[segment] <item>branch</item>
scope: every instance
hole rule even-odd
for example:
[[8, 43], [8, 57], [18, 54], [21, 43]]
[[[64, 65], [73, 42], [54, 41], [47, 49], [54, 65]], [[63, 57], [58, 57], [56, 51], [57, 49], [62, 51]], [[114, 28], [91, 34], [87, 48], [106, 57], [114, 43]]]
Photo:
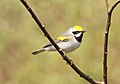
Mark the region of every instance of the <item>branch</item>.
[[107, 8], [107, 14], [109, 10], [109, 5], [108, 0], [105, 0], [106, 10]]
[[62, 48], [61, 50], [57, 44], [56, 44], [48, 33], [45, 28], [38, 19], [34, 12], [32, 10], [29, 6], [25, 0], [20, 0], [22, 3], [26, 8], [28, 10], [32, 17], [38, 25], [48, 39], [53, 45], [62, 57], [67, 63], [68, 64], [69, 64], [74, 71], [81, 77], [88, 81], [89, 83], [94, 84], [101, 84], [101, 82], [98, 82], [93, 79], [87, 75], [77, 68], [77, 67], [72, 60], [70, 60], [65, 54], [63, 50], [62, 52]]
[[[109, 31], [111, 23], [111, 19], [112, 13], [115, 8], [120, 2], [120, 0], [116, 1], [108, 11], [107, 14], [107, 21], [105, 34], [104, 45], [104, 54], [103, 67], [103, 75], [104, 83], [107, 84], [107, 62], [108, 48], [108, 41]], [[107, 1], [108, 0], [106, 0], [106, 1]], [[106, 7], [107, 7], [107, 6], [106, 5]]]

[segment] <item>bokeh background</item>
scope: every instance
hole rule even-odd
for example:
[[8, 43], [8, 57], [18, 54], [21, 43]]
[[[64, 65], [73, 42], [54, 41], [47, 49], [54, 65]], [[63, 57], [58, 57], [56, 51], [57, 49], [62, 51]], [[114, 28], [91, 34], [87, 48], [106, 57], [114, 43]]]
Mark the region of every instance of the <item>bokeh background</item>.
[[[60, 56], [57, 52], [50, 52], [52, 53], [46, 52], [42, 53], [36, 56], [34, 56], [31, 54], [33, 50], [37, 49], [45, 45], [48, 41], [47, 39], [34, 21], [31, 16], [19, 0], [1, 0], [0, 3], [0, 84], [79, 84], [89, 84], [88, 82], [78, 76], [66, 63]], [[45, 26], [48, 31], [53, 38], [57, 37], [60, 33], [65, 31], [70, 27], [76, 25], [80, 25], [85, 28], [87, 32], [84, 36], [83, 41], [80, 48], [71, 53], [67, 54], [83, 72], [95, 79], [101, 82], [102, 78], [103, 49], [104, 41], [104, 35], [106, 23], [106, 10], [104, 0], [26, 0], [30, 5], [36, 14]], [[114, 11], [112, 18], [112, 23], [110, 31], [109, 44], [109, 56], [108, 65], [109, 67], [108, 72], [108, 76], [109, 84], [120, 84], [120, 79], [119, 81], [120, 75], [120, 34], [120, 5]], [[109, 0], [110, 6], [117, 0]]]

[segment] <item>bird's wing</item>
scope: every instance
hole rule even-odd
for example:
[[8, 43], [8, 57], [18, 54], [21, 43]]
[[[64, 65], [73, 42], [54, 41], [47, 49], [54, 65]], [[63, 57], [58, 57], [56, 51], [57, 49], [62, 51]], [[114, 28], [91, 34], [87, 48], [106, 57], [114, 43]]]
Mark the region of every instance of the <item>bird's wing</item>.
[[[56, 43], [64, 42], [68, 42], [71, 37], [72, 36], [61, 36], [57, 37], [54, 41]], [[49, 43], [42, 48], [45, 48], [53, 45], [52, 44], [52, 43]]]
[[[48, 44], [43, 47], [44, 48], [51, 46], [52, 46], [52, 43], [49, 42]], [[61, 42], [58, 40], [54, 40], [55, 43]]]
[[72, 37], [70, 36], [61, 36], [57, 37], [57, 41], [58, 40], [62, 42], [66, 42], [70, 40], [69, 39]]

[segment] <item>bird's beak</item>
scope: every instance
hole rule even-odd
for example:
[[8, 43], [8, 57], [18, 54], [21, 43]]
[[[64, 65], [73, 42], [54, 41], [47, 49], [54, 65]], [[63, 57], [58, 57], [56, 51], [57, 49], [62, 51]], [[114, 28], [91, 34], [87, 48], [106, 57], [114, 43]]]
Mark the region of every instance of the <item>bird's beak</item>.
[[84, 33], [88, 31], [84, 30], [82, 32]]

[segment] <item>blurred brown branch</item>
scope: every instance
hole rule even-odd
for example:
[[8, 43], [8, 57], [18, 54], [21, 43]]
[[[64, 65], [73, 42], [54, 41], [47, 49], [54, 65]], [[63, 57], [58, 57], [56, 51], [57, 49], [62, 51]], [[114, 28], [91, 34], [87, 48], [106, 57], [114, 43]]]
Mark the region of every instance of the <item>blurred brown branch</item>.
[[65, 51], [62, 51], [59, 47], [53, 40], [46, 30], [45, 28], [38, 19], [34, 12], [32, 10], [29, 6], [25, 0], [20, 0], [22, 3], [26, 8], [32, 16], [35, 21], [43, 32], [48, 39], [53, 45], [62, 57], [67, 63], [68, 64], [72, 67], [73, 70], [81, 77], [88, 81], [89, 83], [94, 84], [101, 84], [101, 82], [98, 82], [93, 79], [87, 75], [77, 68], [77, 67], [73, 62], [72, 60], [68, 58], [64, 52]]
[[108, 0], [105, 0], [107, 11], [107, 21], [105, 34], [104, 45], [104, 54], [103, 67], [103, 75], [104, 83], [107, 84], [107, 62], [108, 48], [108, 39], [109, 31], [111, 23], [111, 19], [112, 13], [115, 8], [120, 2], [120, 0], [116, 1], [112, 6], [109, 10], [109, 8], [108, 5], [109, 7]]
[[109, 5], [108, 0], [105, 0], [106, 10], [107, 8], [107, 14], [109, 10]]

